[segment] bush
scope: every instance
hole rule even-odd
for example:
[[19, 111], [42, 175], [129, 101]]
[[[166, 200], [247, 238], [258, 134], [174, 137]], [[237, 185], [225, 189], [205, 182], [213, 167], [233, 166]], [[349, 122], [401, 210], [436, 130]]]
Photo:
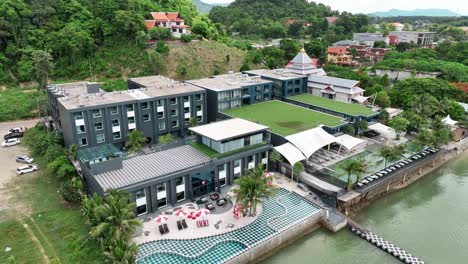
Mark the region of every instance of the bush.
[[346, 134], [353, 136], [355, 135], [355, 128], [350, 124], [349, 124], [345, 126], [343, 132]]
[[191, 42], [192, 40], [192, 35], [190, 34], [183, 34], [180, 38], [181, 41], [185, 43]]
[[60, 188], [60, 193], [64, 200], [70, 203], [79, 203], [81, 200], [81, 190], [75, 187], [72, 180], [66, 180], [61, 183]]
[[154, 49], [159, 53], [163, 55], [168, 55], [170, 51], [169, 46], [165, 43], [167, 42], [162, 41], [158, 41]]
[[152, 27], [148, 32], [150, 39], [155, 40], [167, 40], [171, 38], [172, 36], [172, 35], [169, 29], [165, 28], [156, 27]]

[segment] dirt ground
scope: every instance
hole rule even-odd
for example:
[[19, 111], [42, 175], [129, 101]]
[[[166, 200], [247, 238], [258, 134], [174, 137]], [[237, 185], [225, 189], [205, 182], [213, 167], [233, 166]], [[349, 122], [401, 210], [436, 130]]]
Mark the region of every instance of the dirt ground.
[[[16, 157], [21, 154], [28, 154], [27, 150], [22, 144], [5, 148], [0, 148], [0, 214], [19, 210], [23, 212], [27, 210], [24, 206], [12, 200], [13, 196], [11, 194], [17, 191], [20, 186], [15, 183], [26, 177], [34, 177], [37, 172], [23, 175], [16, 175], [16, 168], [23, 165], [15, 161]], [[33, 127], [38, 122], [37, 118], [32, 120], [28, 120], [11, 122], [4, 122], [0, 123], [0, 135], [3, 141], [3, 136], [7, 133], [9, 129], [22, 126]]]

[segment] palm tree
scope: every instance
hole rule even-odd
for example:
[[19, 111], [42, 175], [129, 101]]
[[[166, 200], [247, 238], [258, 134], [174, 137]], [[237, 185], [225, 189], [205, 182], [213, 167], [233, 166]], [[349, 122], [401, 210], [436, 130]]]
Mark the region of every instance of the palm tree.
[[368, 122], [366, 120], [362, 120], [362, 119], [358, 121], [355, 124], [355, 126], [357, 130], [357, 134], [361, 134], [359, 133], [363, 132], [368, 129]]
[[393, 161], [397, 160], [404, 154], [405, 150], [405, 145], [403, 144], [399, 144], [401, 145], [389, 146], [391, 145], [386, 145], [382, 147], [379, 151], [379, 155], [383, 158], [384, 158], [385, 163], [385, 167], [387, 167], [387, 162], [389, 161]]
[[351, 175], [356, 175], [356, 181], [359, 181], [362, 174], [366, 173], [368, 169], [367, 168], [368, 166], [366, 160], [350, 159], [345, 161], [339, 165], [339, 169], [341, 169], [347, 173], [347, 187], [348, 191], [351, 189], [352, 185]]
[[135, 263], [137, 252], [138, 254], [138, 246], [133, 242], [127, 239], [117, 239], [113, 240], [104, 254], [109, 259], [111, 263], [130, 264]]
[[102, 245], [109, 245], [114, 239], [126, 238], [130, 239], [131, 235], [135, 232], [136, 228], [141, 225], [140, 221], [136, 219], [133, 210], [135, 205], [128, 202], [129, 200], [129, 194], [120, 190], [111, 190], [108, 195], [104, 198], [103, 203], [95, 208], [94, 214], [98, 220], [98, 224], [91, 228], [90, 235], [94, 238], [101, 240]]
[[249, 208], [249, 216], [252, 216], [256, 214], [256, 209], [259, 202], [260, 204], [263, 200], [265, 198], [272, 194], [273, 188], [271, 184], [271, 177], [264, 177], [264, 171], [263, 167], [259, 166], [254, 170], [247, 175], [239, 178], [234, 182], [238, 185], [232, 190], [235, 194], [235, 198], [236, 202], [241, 204], [245, 208]]
[[131, 152], [137, 152], [141, 150], [143, 146], [147, 141], [142, 131], [134, 130], [128, 134], [126, 145], [126, 148]]

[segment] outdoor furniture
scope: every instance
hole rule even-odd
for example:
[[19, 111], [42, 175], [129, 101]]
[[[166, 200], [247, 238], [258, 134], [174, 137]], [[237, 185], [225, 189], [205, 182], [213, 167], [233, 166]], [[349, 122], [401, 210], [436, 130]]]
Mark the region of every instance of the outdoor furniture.
[[177, 224], [178, 230], [182, 230], [183, 228], [182, 223], [181, 225], [181, 221], [177, 221]]
[[167, 224], [163, 224], [164, 229], [165, 233], [169, 233], [170, 232], [168, 228]]
[[222, 199], [221, 199], [216, 202], [218, 206], [224, 206], [227, 202], [228, 201], [224, 198]]
[[200, 199], [196, 201], [196, 204], [200, 205], [199, 204], [207, 203], [208, 201], [209, 200], [205, 197], [201, 197]]
[[188, 228], [187, 224], [185, 220], [186, 219], [182, 219], [181, 223], [184, 229]]
[[209, 203], [205, 205], [206, 209], [210, 210], [210, 211], [215, 209], [215, 206], [211, 203]]
[[362, 187], [363, 185], [364, 184], [360, 182], [358, 183], [357, 184], [358, 187]]
[[374, 176], [371, 176], [371, 178], [376, 179], [380, 178], [376, 175], [372, 175]]
[[370, 181], [366, 180], [361, 181], [365, 184], [370, 183], [368, 182]]
[[159, 227], [159, 231], [161, 235], [165, 234], [165, 233], [164, 229], [162, 225], [157, 226]]
[[210, 195], [210, 199], [213, 201], [215, 201], [219, 199], [220, 197], [218, 193], [214, 193]]

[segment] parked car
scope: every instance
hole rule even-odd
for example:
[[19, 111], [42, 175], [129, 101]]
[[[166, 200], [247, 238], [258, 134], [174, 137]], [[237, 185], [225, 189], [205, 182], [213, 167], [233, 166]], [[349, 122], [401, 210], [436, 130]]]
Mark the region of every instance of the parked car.
[[24, 133], [27, 129], [27, 127], [16, 127], [18, 128], [13, 128], [9, 130], [9, 133], [16, 132], [22, 132]]
[[30, 164], [34, 162], [34, 159], [30, 157], [25, 155], [20, 155], [22, 156], [17, 156], [16, 158], [16, 162]]
[[1, 143], [2, 147], [8, 147], [13, 146], [19, 144], [20, 144], [21, 141], [17, 138], [13, 138], [11, 139], [7, 139], [3, 142]]
[[12, 131], [14, 132], [9, 132], [8, 134], [4, 135], [4, 139], [9, 139], [23, 137], [24, 133], [25, 132], [16, 131]]
[[17, 174], [21, 175], [27, 173], [34, 172], [32, 171], [37, 171], [38, 169], [36, 165], [26, 165], [24, 166], [18, 167], [16, 171], [17, 171]]

